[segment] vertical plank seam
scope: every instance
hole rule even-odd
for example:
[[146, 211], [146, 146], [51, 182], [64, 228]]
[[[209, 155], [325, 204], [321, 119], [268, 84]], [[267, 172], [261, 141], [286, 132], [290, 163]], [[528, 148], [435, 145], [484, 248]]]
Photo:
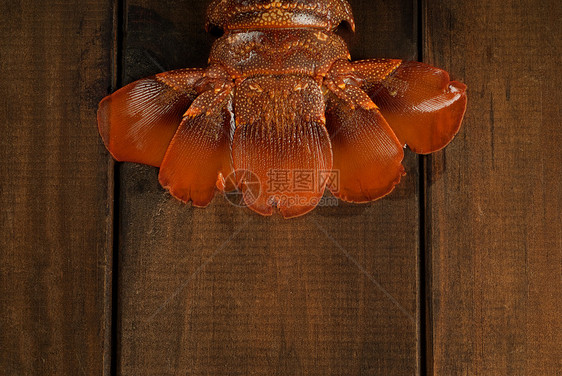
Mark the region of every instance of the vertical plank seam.
[[[115, 217], [116, 183], [115, 174], [116, 164], [113, 158], [109, 157], [107, 168], [107, 191], [106, 196], [108, 212], [107, 216], [106, 237], [106, 246], [105, 279], [104, 296], [105, 300], [104, 323], [104, 337], [102, 367], [102, 375], [109, 376], [112, 374], [112, 367], [114, 355], [114, 312], [115, 306], [113, 301], [115, 293], [114, 273], [115, 251]], [[111, 12], [111, 45], [106, 47], [111, 48], [109, 64], [109, 70], [111, 77], [109, 91], [112, 92], [116, 89], [117, 57], [116, 50], [118, 36], [117, 25], [117, 17], [118, 11], [116, 5], [118, 0], [112, 0], [105, 3], [108, 7], [108, 12]]]
[[427, 245], [427, 239], [426, 235], [427, 227], [427, 214], [428, 210], [427, 205], [426, 180], [427, 169], [425, 164], [427, 160], [426, 156], [418, 155], [419, 173], [419, 245], [419, 318], [419, 325], [420, 331], [419, 346], [420, 362], [419, 367], [421, 375], [431, 375], [431, 356], [432, 352], [431, 335], [431, 324], [429, 320], [430, 316], [429, 296], [430, 288], [429, 284], [430, 274], [429, 263], [431, 259]]
[[[118, 347], [120, 327], [119, 310], [119, 237], [120, 215], [119, 205], [120, 201], [120, 192], [119, 165], [113, 162], [113, 221], [112, 262], [111, 271], [112, 269], [111, 288], [112, 293], [111, 300], [111, 358], [109, 374], [113, 376], [118, 374], [118, 360], [119, 354]], [[112, 93], [120, 86], [122, 80], [122, 58], [123, 36], [124, 14], [125, 0], [113, 0], [113, 34], [112, 57]]]
[[[429, 254], [431, 250], [428, 244], [428, 215], [430, 208], [428, 207], [427, 194], [428, 171], [426, 167], [428, 159], [425, 155], [418, 155], [419, 191], [419, 297], [419, 354], [420, 360], [419, 365], [420, 375], [433, 375], [432, 366], [433, 362], [432, 357], [433, 352], [432, 335], [430, 294], [431, 288], [431, 255]], [[418, 56], [418, 60], [423, 62], [425, 58], [425, 37], [427, 24], [424, 17], [427, 5], [425, 0], [418, 0], [416, 12]]]

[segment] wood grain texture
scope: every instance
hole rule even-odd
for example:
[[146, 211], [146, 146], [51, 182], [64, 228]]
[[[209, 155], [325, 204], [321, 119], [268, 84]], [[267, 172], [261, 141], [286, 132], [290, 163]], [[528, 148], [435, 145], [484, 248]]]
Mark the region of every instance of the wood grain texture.
[[560, 111], [562, 76], [562, 31], [560, 24], [562, 5], [558, 0], [534, 1], [489, 0], [465, 2], [444, 0], [426, 3], [426, 59], [455, 73], [469, 88], [469, 106], [464, 127], [457, 139], [441, 154], [431, 158], [428, 164], [428, 242], [431, 252], [431, 294], [434, 354], [432, 375], [560, 375], [562, 368], [561, 266], [562, 262], [562, 155], [560, 151], [562, 115]]
[[5, 375], [96, 375], [109, 374], [109, 346], [111, 235], [110, 171], [111, 163], [97, 134], [95, 114], [98, 100], [106, 94], [111, 78], [112, 2], [103, 0], [47, 2], [43, 1], [22, 0], [3, 5], [0, 20], [0, 202], [0, 374]]
[[[220, 196], [206, 210], [196, 209], [178, 203], [158, 186], [157, 169], [130, 164], [120, 165], [119, 327], [117, 373], [121, 375], [305, 375], [412, 375], [418, 373], [418, 247], [417, 158], [408, 153], [406, 165], [409, 174], [391, 197], [369, 205], [319, 208], [303, 218], [287, 221], [277, 218], [262, 218], [245, 209], [233, 207]], [[203, 30], [206, 1], [128, 0], [126, 10], [126, 31], [124, 58], [124, 83], [165, 70], [186, 67], [205, 67], [212, 40]], [[358, 35], [351, 40], [354, 58], [381, 57], [416, 58], [415, 3], [404, 0], [396, 2], [352, 1], [358, 22]]]

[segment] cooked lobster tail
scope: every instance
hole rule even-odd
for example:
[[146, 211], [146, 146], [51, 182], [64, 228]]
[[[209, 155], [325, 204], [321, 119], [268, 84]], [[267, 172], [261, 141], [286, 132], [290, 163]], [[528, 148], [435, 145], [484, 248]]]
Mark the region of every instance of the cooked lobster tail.
[[187, 69], [169, 72], [135, 82], [107, 97], [99, 104], [98, 119], [100, 133], [108, 149], [117, 160], [149, 164], [160, 168], [160, 182], [174, 197], [199, 207], [208, 206], [217, 190], [240, 189], [247, 206], [262, 215], [271, 215], [276, 207], [285, 218], [303, 215], [319, 204], [326, 187], [339, 199], [354, 202], [372, 201], [389, 194], [405, 173], [402, 163], [405, 144], [418, 153], [430, 153], [445, 147], [458, 132], [466, 109], [466, 85], [451, 80], [446, 72], [422, 63], [388, 59], [375, 59], [351, 62], [346, 43], [332, 31], [343, 21], [354, 27], [353, 15], [346, 0], [214, 0], [208, 9], [208, 24], [222, 28], [226, 34], [214, 43], [207, 69]]

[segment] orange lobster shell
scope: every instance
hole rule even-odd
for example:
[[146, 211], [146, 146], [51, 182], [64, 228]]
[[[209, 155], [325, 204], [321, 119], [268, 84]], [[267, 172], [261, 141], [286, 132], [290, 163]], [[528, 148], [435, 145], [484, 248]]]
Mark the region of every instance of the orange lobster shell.
[[208, 25], [223, 29], [225, 34], [214, 43], [206, 69], [184, 69], [163, 73], [134, 82], [102, 100], [98, 112], [99, 131], [108, 150], [116, 160], [147, 164], [160, 168], [159, 181], [173, 197], [200, 207], [208, 206], [217, 190], [240, 189], [249, 208], [262, 215], [271, 215], [276, 207], [285, 218], [297, 217], [315, 208], [327, 187], [334, 196], [349, 202], [368, 202], [389, 194], [405, 173], [402, 163], [405, 144], [418, 153], [426, 154], [442, 149], [450, 142], [459, 130], [467, 105], [466, 88], [462, 83], [451, 81], [447, 72], [422, 63], [388, 59], [374, 59], [352, 62], [346, 44], [333, 30], [344, 21], [354, 30], [355, 26], [350, 6], [345, 0], [214, 0], [208, 10]]

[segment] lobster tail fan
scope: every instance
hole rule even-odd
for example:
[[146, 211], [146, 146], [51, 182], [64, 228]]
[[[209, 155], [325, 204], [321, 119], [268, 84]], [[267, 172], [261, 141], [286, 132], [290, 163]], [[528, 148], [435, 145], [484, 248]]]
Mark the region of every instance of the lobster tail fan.
[[195, 84], [202, 76], [202, 70], [184, 69], [160, 74], [152, 77], [139, 80], [128, 85], [103, 99], [100, 103], [97, 116], [99, 131], [108, 150], [116, 160], [146, 164], [158, 167], [161, 163], [169, 144], [181, 121], [183, 114], [197, 95], [194, 88]]
[[452, 140], [459, 130], [467, 106], [466, 85], [455, 81], [451, 82], [448, 73], [440, 69], [418, 62], [404, 62], [390, 75], [373, 85], [369, 85], [368, 92], [373, 101], [380, 107], [381, 112], [403, 144], [407, 144], [413, 151], [423, 154], [431, 153], [442, 149]]
[[357, 87], [352, 85], [348, 85], [337, 95], [333, 92], [328, 92], [327, 99], [327, 128], [332, 141], [334, 177], [336, 177], [328, 187], [336, 197], [348, 202], [366, 202], [378, 199], [390, 193], [406, 173], [401, 163], [404, 156], [403, 147], [377, 108], [365, 93]]
[[237, 125], [233, 143], [233, 158], [235, 169], [244, 171], [238, 178], [249, 208], [263, 215], [271, 215], [275, 207], [279, 208], [282, 215], [287, 218], [297, 217], [311, 211], [321, 201], [326, 185], [326, 174], [331, 173], [332, 159], [329, 137], [324, 125], [325, 123], [322, 93], [318, 84], [312, 79], [302, 77], [286, 76], [284, 77], [265, 77], [248, 79], [238, 89], [235, 100], [236, 121]]
[[202, 93], [192, 105], [185, 115], [170, 145], [162, 163], [159, 176], [160, 183], [164, 188], [168, 189], [171, 195], [184, 202], [191, 201], [194, 206], [205, 207], [210, 203], [215, 194], [216, 188], [224, 189], [225, 178], [232, 174], [231, 146], [234, 127], [234, 117], [232, 111], [232, 96], [230, 88], [216, 94], [213, 90]]

